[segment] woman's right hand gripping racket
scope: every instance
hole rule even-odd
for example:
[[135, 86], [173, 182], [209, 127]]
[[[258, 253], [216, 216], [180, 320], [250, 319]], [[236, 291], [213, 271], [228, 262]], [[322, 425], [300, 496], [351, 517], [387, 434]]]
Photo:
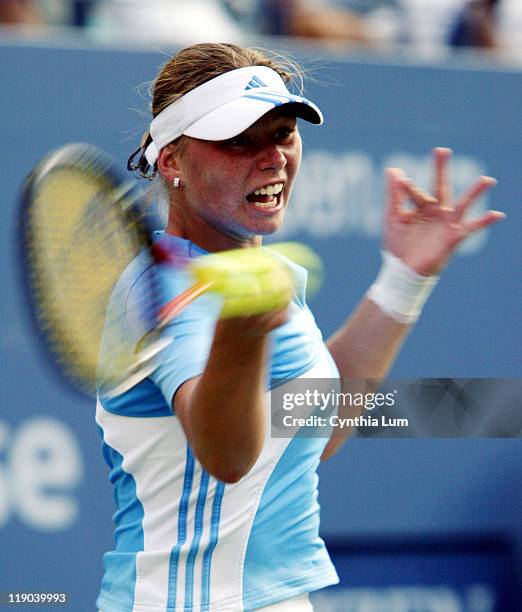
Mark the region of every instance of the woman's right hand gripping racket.
[[[190, 261], [153, 240], [155, 226], [143, 197], [134, 180], [129, 180], [110, 157], [91, 144], [70, 144], [52, 152], [41, 161], [28, 177], [23, 190], [20, 229], [21, 258], [24, 271], [24, 283], [33, 320], [51, 361], [70, 384], [91, 397], [99, 390], [112, 395], [122, 393], [149, 375], [156, 367], [155, 356], [171, 341], [160, 334], [162, 328], [202, 293], [211, 289], [223, 295], [222, 317], [248, 315], [283, 307], [290, 298], [293, 279], [279, 256], [275, 256], [272, 248], [245, 249], [200, 257]], [[132, 310], [108, 308], [119, 279], [128, 267], [139, 255], [141, 267], [148, 272], [141, 277], [139, 297], [132, 302]], [[156, 270], [158, 263], [179, 267], [190, 266], [195, 284], [173, 300], [164, 299]], [[304, 245], [289, 243], [278, 248], [281, 254], [311, 269], [315, 280], [320, 274], [320, 260]], [[103, 337], [103, 359], [99, 359]]]

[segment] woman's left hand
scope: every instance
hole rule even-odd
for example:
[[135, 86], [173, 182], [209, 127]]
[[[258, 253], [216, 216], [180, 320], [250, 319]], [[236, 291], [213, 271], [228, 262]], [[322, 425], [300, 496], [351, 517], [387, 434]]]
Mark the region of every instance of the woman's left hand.
[[[418, 274], [426, 276], [438, 274], [444, 266], [461, 241], [467, 236], [504, 218], [505, 214], [499, 211], [491, 210], [472, 220], [464, 220], [465, 213], [481, 194], [497, 183], [493, 177], [480, 176], [470, 190], [456, 201], [452, 200], [447, 168], [451, 150], [446, 148], [435, 148], [433, 152], [435, 169], [434, 196], [425, 193], [408, 180], [400, 169], [388, 168], [388, 203], [384, 231], [384, 248], [400, 259]], [[403, 207], [406, 197], [412, 202], [415, 208], [409, 211]]]

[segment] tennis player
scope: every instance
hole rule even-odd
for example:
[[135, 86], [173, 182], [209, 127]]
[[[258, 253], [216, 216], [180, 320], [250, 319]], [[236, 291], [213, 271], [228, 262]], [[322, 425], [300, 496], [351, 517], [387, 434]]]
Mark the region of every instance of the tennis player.
[[[435, 180], [433, 196], [420, 191], [397, 169], [389, 169], [382, 270], [354, 313], [334, 336], [325, 344], [305, 300], [306, 272], [297, 266], [262, 254], [251, 259], [251, 271], [243, 256], [282, 225], [301, 160], [301, 142], [297, 119], [320, 125], [324, 120], [317, 105], [286, 88], [299, 73], [280, 60], [258, 51], [227, 44], [201, 44], [185, 48], [165, 64], [154, 84], [150, 130], [129, 162], [132, 168], [161, 182], [169, 198], [169, 215], [166, 231], [157, 235], [164, 246], [195, 260], [205, 254], [240, 248], [238, 256], [229, 259], [222, 297], [205, 293], [169, 325], [164, 334], [175, 339], [162, 353], [157, 371], [118, 398], [99, 397], [97, 415], [117, 504], [115, 549], [104, 556], [105, 573], [97, 605], [102, 612], [216, 611], [229, 612], [248, 610], [303, 612], [313, 610], [307, 594], [339, 581], [319, 533], [316, 469], [320, 459], [329, 457], [341, 442], [338, 438], [271, 439], [266, 395], [270, 379], [363, 377], [383, 378], [451, 254], [464, 237], [504, 216], [493, 210], [470, 222], [462, 218], [468, 208], [495, 180], [483, 176], [456, 204], [450, 200], [446, 168], [450, 151], [442, 148], [434, 150]], [[124, 272], [111, 307], [131, 311], [147, 273], [138, 259]], [[162, 282], [169, 297], [175, 297], [193, 282], [184, 274], [164, 268]], [[294, 287], [283, 272], [293, 265]], [[270, 300], [258, 287], [269, 288]], [[414, 209], [402, 208], [408, 198]]]

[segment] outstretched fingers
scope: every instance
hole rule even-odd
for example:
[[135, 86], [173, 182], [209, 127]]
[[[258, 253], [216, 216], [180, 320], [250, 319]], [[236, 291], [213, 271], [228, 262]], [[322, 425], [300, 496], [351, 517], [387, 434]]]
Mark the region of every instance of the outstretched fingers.
[[486, 227], [491, 225], [505, 218], [506, 214], [500, 211], [492, 210], [485, 213], [477, 218], [470, 221], [464, 225], [467, 233], [469, 234]]
[[401, 186], [408, 197], [414, 205], [418, 208], [431, 204], [437, 204], [437, 199], [416, 186], [409, 180], [402, 180]]
[[485, 176], [481, 176], [475, 183], [468, 192], [463, 195], [457, 202], [455, 206], [454, 219], [455, 221], [460, 222], [463, 218], [469, 208], [476, 200], [480, 195], [492, 187], [496, 185], [497, 181], [493, 177]]
[[388, 204], [387, 213], [389, 217], [396, 217], [400, 215], [402, 210], [402, 207], [405, 197], [403, 189], [403, 184], [405, 176], [403, 171], [398, 168], [393, 168], [391, 167], [386, 169], [386, 173], [388, 189]]
[[436, 199], [439, 203], [439, 205], [444, 207], [451, 202], [452, 196], [448, 173], [449, 160], [452, 154], [452, 150], [450, 148], [442, 147], [437, 147], [433, 149], [435, 172], [433, 190]]

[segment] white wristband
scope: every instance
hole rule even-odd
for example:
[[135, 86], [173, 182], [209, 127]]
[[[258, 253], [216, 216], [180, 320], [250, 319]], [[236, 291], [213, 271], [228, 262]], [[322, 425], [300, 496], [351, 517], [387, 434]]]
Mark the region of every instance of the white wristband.
[[387, 251], [382, 251], [383, 260], [379, 274], [367, 293], [367, 297], [380, 307], [383, 312], [400, 322], [407, 324], [415, 322], [418, 318], [426, 301], [439, 280], [439, 276], [421, 276], [399, 259]]

